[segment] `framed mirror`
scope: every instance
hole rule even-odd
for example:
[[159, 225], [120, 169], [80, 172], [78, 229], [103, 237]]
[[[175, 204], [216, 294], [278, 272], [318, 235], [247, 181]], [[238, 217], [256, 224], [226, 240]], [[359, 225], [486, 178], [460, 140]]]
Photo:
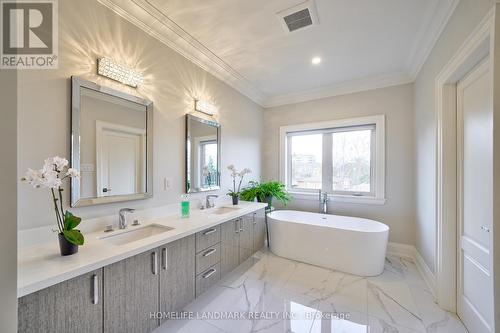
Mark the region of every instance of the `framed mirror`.
[[186, 115], [186, 154], [185, 169], [186, 193], [191, 193], [215, 190], [220, 189], [220, 126], [217, 122], [208, 120], [191, 115]]
[[152, 154], [153, 102], [76, 77], [72, 77], [72, 110], [71, 151], [71, 165], [80, 171], [80, 178], [72, 178], [71, 187], [71, 207], [77, 207], [147, 198], [152, 196]]

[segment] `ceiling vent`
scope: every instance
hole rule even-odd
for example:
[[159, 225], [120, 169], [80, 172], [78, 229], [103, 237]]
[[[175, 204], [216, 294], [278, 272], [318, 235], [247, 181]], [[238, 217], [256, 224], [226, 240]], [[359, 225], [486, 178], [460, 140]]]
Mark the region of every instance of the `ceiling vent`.
[[276, 14], [278, 17], [282, 25], [284, 30], [288, 33], [314, 25], [319, 25], [318, 17], [315, 4], [313, 0], [309, 0], [289, 8], [281, 11]]

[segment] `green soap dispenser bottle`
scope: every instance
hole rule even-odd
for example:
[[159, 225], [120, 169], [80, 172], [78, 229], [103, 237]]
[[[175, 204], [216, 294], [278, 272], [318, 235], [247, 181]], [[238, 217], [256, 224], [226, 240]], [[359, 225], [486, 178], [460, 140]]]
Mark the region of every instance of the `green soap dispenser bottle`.
[[184, 194], [182, 195], [181, 196], [181, 217], [184, 218], [188, 218], [190, 215], [190, 205], [189, 196], [188, 194]]

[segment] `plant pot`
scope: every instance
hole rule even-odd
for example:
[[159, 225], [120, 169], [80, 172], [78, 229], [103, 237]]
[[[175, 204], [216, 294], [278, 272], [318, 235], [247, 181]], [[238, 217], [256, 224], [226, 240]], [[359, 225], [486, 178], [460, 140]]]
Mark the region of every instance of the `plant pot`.
[[237, 196], [232, 196], [232, 201], [233, 205], [238, 205], [239, 201], [239, 197]]
[[257, 201], [259, 202], [263, 202], [268, 204], [268, 208], [271, 208], [272, 204], [273, 197], [271, 196], [266, 196], [264, 199], [264, 201], [261, 200], [260, 197], [257, 197]]
[[66, 240], [66, 239], [62, 233], [59, 233], [58, 235], [61, 255], [64, 256], [72, 255], [78, 252], [78, 245], [73, 244]]

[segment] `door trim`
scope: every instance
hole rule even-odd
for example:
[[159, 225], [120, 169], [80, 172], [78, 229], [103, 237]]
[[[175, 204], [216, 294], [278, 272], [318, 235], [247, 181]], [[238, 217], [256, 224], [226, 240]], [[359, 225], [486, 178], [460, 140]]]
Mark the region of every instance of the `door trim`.
[[449, 311], [456, 313], [457, 307], [457, 184], [457, 175], [456, 96], [456, 83], [475, 67], [483, 59], [493, 53], [495, 16], [496, 5], [494, 6], [446, 65], [436, 78], [435, 85], [436, 118], [437, 130], [436, 159], [436, 219], [437, 223], [436, 246], [436, 298], [440, 307]]

